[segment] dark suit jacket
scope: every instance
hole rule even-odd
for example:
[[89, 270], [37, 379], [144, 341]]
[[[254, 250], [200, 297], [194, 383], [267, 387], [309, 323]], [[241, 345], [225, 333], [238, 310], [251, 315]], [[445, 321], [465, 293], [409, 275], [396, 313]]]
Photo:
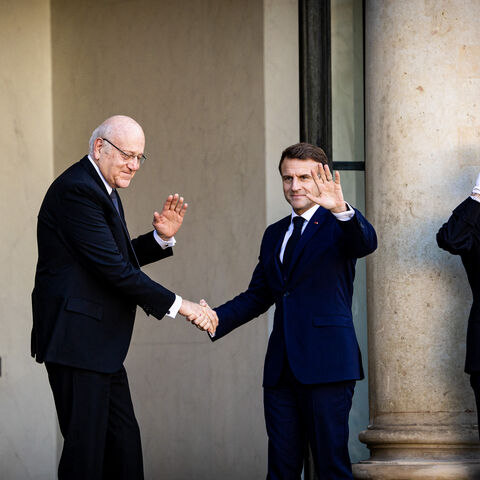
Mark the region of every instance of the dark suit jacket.
[[289, 271], [283, 273], [279, 254], [284, 237], [291, 220], [289, 216], [268, 227], [264, 233], [258, 262], [247, 290], [216, 309], [219, 317], [219, 325], [213, 340], [217, 340], [236, 328], [265, 312], [272, 304], [276, 305], [273, 330], [270, 337], [264, 367], [264, 386], [276, 385], [281, 373], [286, 353], [292, 370], [297, 379], [304, 384], [323, 383], [363, 378], [361, 356], [353, 326], [351, 308], [356, 259], [374, 251], [377, 244], [375, 231], [358, 210], [350, 221], [340, 222], [328, 211], [320, 206], [305, 229], [293, 254]]
[[472, 290], [473, 300], [468, 322], [465, 371], [469, 373], [480, 371], [480, 244], [480, 203], [468, 197], [453, 212], [447, 223], [442, 226], [437, 234], [437, 242], [440, 247], [453, 254], [460, 255]]
[[44, 199], [38, 217], [37, 235], [38, 247], [38, 261], [32, 298], [33, 313], [32, 352], [38, 362], [48, 361], [76, 367], [109, 373], [119, 370], [125, 358], [131, 338], [137, 304], [147, 312], [160, 319], [167, 313], [175, 298], [174, 294], [152, 280], [140, 270], [141, 266], [172, 255], [172, 249], [162, 249], [155, 240], [152, 231], [131, 241], [123, 218], [123, 208], [119, 216], [103, 183], [88, 158], [84, 159], [70, 167], [52, 183]]

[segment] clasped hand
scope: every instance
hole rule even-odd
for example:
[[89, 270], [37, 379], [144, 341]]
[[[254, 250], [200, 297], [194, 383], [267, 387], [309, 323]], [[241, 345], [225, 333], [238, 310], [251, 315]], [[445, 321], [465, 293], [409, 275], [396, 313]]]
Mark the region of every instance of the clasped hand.
[[218, 325], [218, 318], [216, 312], [210, 308], [206, 302], [202, 304], [195, 303], [188, 300], [182, 299], [182, 304], [179, 310], [180, 314], [186, 317], [186, 320], [190, 322], [200, 329], [208, 332], [213, 335]]

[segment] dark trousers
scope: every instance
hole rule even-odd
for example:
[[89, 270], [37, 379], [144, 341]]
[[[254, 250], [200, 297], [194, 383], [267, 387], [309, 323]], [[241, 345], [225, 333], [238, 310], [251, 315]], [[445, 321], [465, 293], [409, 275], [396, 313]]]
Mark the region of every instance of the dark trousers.
[[126, 372], [124, 368], [113, 374], [100, 373], [52, 363], [46, 363], [49, 380], [53, 393], [60, 427], [64, 440], [64, 444], [58, 471], [58, 480], [143, 480], [143, 463], [139, 428], [134, 414]]
[[472, 372], [470, 376], [470, 384], [473, 390], [475, 395], [477, 414], [477, 423], [479, 431], [479, 439], [480, 437], [480, 372]]
[[278, 384], [274, 387], [264, 387], [264, 404], [266, 425], [268, 437], [268, 471], [267, 480], [300, 480], [306, 448], [309, 442], [317, 475], [320, 480], [352, 479], [351, 464], [348, 449], [348, 438], [349, 434], [348, 421], [356, 381], [346, 381], [326, 384], [304, 385], [298, 382], [287, 364]]

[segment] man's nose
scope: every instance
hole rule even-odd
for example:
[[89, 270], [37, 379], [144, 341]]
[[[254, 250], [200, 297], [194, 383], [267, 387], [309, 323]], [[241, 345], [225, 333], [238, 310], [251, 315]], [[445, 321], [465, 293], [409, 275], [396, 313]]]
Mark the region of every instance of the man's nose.
[[136, 159], [135, 159], [128, 161], [127, 165], [130, 170], [135, 171], [139, 170], [140, 166], [140, 162]]
[[294, 177], [292, 180], [291, 189], [295, 191], [299, 190], [300, 188], [300, 182]]

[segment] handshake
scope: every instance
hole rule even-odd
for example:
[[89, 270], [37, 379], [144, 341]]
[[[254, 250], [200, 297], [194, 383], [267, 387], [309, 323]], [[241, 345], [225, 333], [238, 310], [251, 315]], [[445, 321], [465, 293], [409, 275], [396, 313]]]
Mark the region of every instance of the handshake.
[[215, 311], [210, 308], [206, 301], [202, 299], [199, 303], [195, 303], [188, 300], [182, 299], [182, 303], [178, 313], [186, 317], [186, 320], [190, 322], [201, 330], [207, 331], [213, 336], [218, 325], [218, 317]]

